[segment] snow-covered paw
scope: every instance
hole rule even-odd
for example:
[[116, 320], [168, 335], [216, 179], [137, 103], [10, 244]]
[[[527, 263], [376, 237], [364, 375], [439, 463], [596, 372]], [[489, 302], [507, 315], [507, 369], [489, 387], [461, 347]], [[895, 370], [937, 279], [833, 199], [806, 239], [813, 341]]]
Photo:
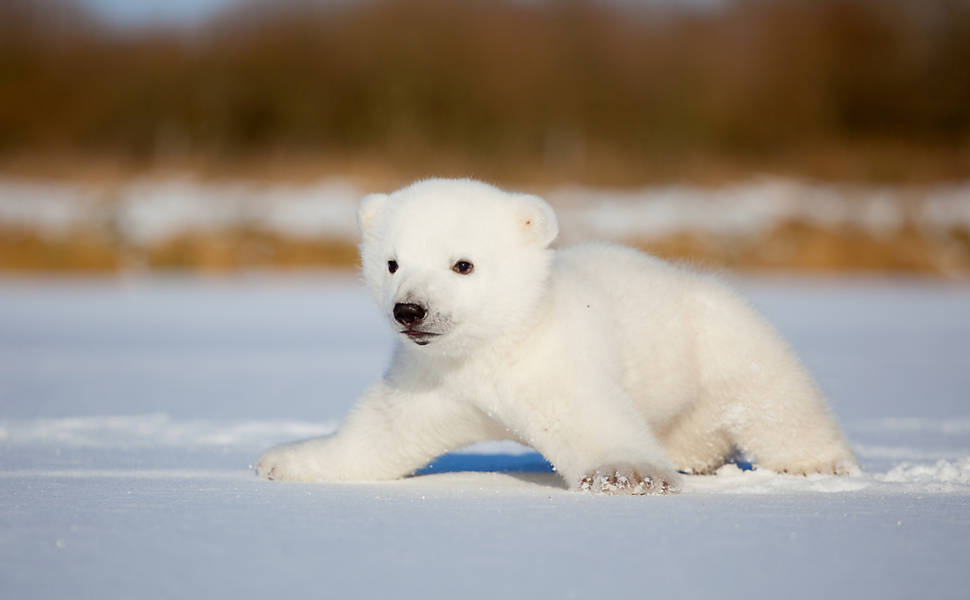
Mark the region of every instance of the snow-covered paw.
[[615, 495], [667, 494], [679, 492], [679, 477], [672, 471], [647, 465], [618, 464], [602, 466], [591, 471], [582, 477], [577, 486], [578, 490], [588, 492]]

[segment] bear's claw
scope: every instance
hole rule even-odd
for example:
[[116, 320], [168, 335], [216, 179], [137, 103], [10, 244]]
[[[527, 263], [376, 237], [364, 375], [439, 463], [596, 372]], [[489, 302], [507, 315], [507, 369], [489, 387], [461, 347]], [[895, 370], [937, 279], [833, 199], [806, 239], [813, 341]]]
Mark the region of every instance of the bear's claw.
[[647, 467], [634, 467], [630, 465], [600, 467], [586, 474], [579, 482], [578, 489], [585, 492], [618, 495], [672, 494], [680, 491], [674, 474], [660, 475], [661, 470]]

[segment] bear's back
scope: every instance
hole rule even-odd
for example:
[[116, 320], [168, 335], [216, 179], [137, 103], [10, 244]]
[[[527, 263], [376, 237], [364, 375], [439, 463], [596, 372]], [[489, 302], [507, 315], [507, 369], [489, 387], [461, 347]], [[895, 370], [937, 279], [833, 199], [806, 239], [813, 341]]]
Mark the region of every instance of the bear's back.
[[594, 243], [574, 246], [557, 251], [553, 274], [556, 288], [570, 291], [575, 298], [562, 300], [588, 304], [601, 329], [600, 334], [609, 338], [616, 358], [621, 364], [623, 386], [631, 396], [641, 402], [648, 401], [644, 394], [649, 389], [651, 407], [644, 413], [653, 424], [659, 424], [671, 417], [696, 393], [697, 369], [694, 358], [695, 329], [692, 312], [697, 293], [709, 283], [707, 278], [634, 249], [614, 244]]

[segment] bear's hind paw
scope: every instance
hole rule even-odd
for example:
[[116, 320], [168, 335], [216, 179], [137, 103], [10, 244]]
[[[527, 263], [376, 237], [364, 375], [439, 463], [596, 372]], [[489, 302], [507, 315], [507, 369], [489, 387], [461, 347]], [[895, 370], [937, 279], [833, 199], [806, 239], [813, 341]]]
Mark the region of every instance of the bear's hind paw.
[[833, 460], [809, 460], [768, 463], [763, 467], [780, 474], [804, 476], [818, 474], [844, 476], [860, 475], [861, 470], [857, 462], [853, 459], [837, 459]]

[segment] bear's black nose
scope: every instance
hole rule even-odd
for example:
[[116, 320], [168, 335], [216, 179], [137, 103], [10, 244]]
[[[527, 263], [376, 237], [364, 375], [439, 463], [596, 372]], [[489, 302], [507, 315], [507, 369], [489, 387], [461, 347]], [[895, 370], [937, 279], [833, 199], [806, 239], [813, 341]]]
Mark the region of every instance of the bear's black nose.
[[394, 306], [393, 314], [396, 320], [403, 325], [410, 328], [415, 326], [422, 321], [426, 314], [426, 310], [420, 305], [411, 303], [403, 304], [399, 303]]

